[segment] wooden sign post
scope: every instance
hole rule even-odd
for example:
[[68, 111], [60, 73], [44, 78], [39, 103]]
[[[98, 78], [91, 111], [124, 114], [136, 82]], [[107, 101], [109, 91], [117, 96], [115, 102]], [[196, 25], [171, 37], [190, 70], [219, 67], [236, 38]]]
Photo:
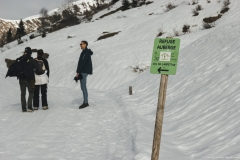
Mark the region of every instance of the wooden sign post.
[[154, 134], [152, 150], [152, 155], [151, 160], [157, 160], [159, 159], [160, 147], [161, 138], [163, 122], [164, 112], [166, 97], [168, 79], [168, 75], [175, 75], [176, 73], [177, 68], [178, 56], [180, 44], [180, 39], [173, 38], [169, 39], [163, 38], [156, 38], [155, 40], [152, 58], [152, 60], [150, 72], [153, 74], [161, 74], [160, 89], [159, 88], [158, 103], [156, 115], [156, 118]]
[[156, 116], [156, 120], [154, 134], [153, 146], [152, 151], [152, 155], [151, 159], [154, 160], [158, 160], [159, 158], [160, 145], [162, 129], [163, 120], [164, 114], [164, 110], [166, 97], [167, 85], [168, 79], [168, 75], [161, 75], [160, 87], [159, 92], [158, 103]]

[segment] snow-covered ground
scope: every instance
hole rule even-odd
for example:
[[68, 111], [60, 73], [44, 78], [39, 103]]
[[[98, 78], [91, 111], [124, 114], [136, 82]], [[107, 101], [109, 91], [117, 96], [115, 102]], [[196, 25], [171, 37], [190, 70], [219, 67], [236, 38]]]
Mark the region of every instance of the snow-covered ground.
[[[162, 25], [165, 33], [163, 38], [172, 33], [174, 28], [180, 31], [183, 25], [187, 23], [191, 26], [192, 33], [180, 36], [181, 44], [177, 74], [169, 77], [167, 96], [162, 135], [160, 156], [160, 160], [198, 160], [209, 158], [225, 158], [240, 159], [240, 75], [239, 71], [240, 65], [239, 60], [240, 42], [240, 0], [231, 0], [230, 10], [221, 17], [216, 23], [216, 27], [208, 30], [202, 30], [202, 18], [217, 15], [221, 8], [223, 1], [213, 0], [209, 3], [204, 0], [199, 0], [199, 4], [204, 8], [197, 17], [193, 17], [191, 11], [197, 5], [187, 5], [187, 1], [171, 1], [179, 6], [166, 13], [162, 12], [169, 0], [155, 0], [152, 4], [123, 12], [119, 12], [99, 20], [89, 23], [84, 23], [49, 34], [44, 38], [39, 37], [17, 46], [15, 41], [9, 45], [11, 48], [0, 54], [0, 92], [0, 160], [77, 160], [150, 160], [160, 79], [160, 75], [151, 75], [149, 69], [154, 39]], [[49, 110], [45, 111], [39, 110], [33, 113], [21, 113], [20, 92], [18, 81], [14, 78], [4, 79], [7, 70], [4, 58], [16, 59], [27, 46], [34, 48], [41, 49], [50, 54], [49, 62], [51, 71], [49, 88], [48, 92]], [[90, 107], [79, 111], [78, 107], [82, 101], [80, 86], [73, 81], [80, 53], [79, 44], [81, 40], [88, 40], [89, 46], [94, 52], [92, 57], [94, 70], [94, 74], [88, 77], [88, 83]], [[121, 31], [118, 35], [101, 41], [96, 40], [104, 31], [111, 32]], [[131, 67], [137, 65], [147, 69], [142, 73], [134, 73]], [[133, 96], [128, 96], [128, 86], [133, 86]], [[103, 11], [94, 16], [95, 20], [108, 11]], [[68, 35], [76, 37], [67, 40]]]

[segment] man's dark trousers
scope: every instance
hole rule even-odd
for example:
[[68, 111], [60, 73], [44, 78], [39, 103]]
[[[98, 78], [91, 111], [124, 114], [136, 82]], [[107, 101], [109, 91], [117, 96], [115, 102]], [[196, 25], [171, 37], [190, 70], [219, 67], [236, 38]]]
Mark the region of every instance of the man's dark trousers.
[[[32, 109], [32, 103], [34, 95], [34, 88], [31, 88], [30, 84], [30, 80], [26, 79], [19, 79], [20, 88], [21, 92], [21, 98], [22, 110], [26, 110], [26, 104], [28, 107], [28, 109]], [[26, 103], [26, 88], [28, 89], [29, 95], [28, 99], [28, 103]]]
[[47, 97], [47, 84], [43, 84], [45, 85], [35, 85], [34, 96], [34, 102], [33, 100], [34, 107], [39, 107], [39, 90], [41, 90], [42, 100], [42, 107], [44, 106], [48, 106]]

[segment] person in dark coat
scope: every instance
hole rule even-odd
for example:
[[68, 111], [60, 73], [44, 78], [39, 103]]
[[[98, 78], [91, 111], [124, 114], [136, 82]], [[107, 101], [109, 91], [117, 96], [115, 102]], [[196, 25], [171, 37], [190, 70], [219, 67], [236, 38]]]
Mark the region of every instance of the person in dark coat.
[[47, 94], [47, 85], [49, 81], [50, 71], [48, 61], [44, 58], [42, 57], [44, 53], [42, 49], [41, 49], [37, 51], [37, 58], [35, 60], [38, 64], [38, 62], [43, 63], [43, 67], [41, 68], [44, 68], [42, 73], [35, 72], [35, 83], [34, 98], [33, 102], [34, 106], [34, 110], [38, 110], [39, 106], [39, 93], [41, 90], [41, 93], [42, 97], [41, 96], [42, 102], [42, 106], [43, 110], [47, 110], [48, 109]]
[[79, 58], [78, 65], [76, 72], [77, 73], [75, 77], [76, 79], [80, 79], [81, 89], [83, 93], [83, 97], [84, 99], [83, 104], [78, 108], [80, 109], [84, 108], [88, 106], [89, 106], [88, 101], [88, 93], [86, 84], [87, 82], [87, 76], [93, 72], [91, 56], [93, 55], [93, 53], [90, 49], [86, 48], [88, 47], [88, 42], [86, 41], [82, 41], [80, 44], [80, 46], [82, 50], [81, 54]]
[[[17, 59], [16, 62], [17, 63], [22, 64], [22, 67], [23, 71], [17, 74], [17, 76], [19, 79], [20, 88], [21, 92], [21, 97], [22, 111], [25, 112], [33, 112], [32, 103], [34, 94], [35, 82], [34, 74], [34, 70], [38, 70], [38, 67], [33, 58], [31, 57], [32, 51], [30, 47], [26, 47], [24, 53], [24, 55]], [[28, 103], [26, 103], [26, 89], [28, 89], [29, 95], [28, 99]], [[28, 106], [28, 111], [26, 107], [26, 106]], [[20, 66], [19, 64], [18, 68]]]

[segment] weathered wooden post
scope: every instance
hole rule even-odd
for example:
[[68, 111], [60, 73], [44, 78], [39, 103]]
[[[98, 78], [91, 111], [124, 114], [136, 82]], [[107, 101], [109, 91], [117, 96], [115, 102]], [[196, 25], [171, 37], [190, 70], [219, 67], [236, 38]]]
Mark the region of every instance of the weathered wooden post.
[[178, 56], [180, 44], [180, 39], [173, 38], [169, 39], [163, 38], [156, 38], [155, 40], [152, 58], [152, 62], [150, 72], [153, 74], [161, 74], [160, 89], [159, 87], [158, 103], [156, 115], [156, 120], [155, 125], [153, 142], [152, 151], [152, 155], [151, 160], [157, 160], [159, 159], [160, 147], [161, 138], [163, 121], [166, 96], [168, 80], [168, 75], [176, 75]]
[[129, 86], [129, 95], [132, 95], [132, 86]]
[[152, 151], [152, 160], [158, 160], [159, 158], [160, 145], [162, 129], [163, 120], [164, 114], [164, 110], [166, 97], [167, 85], [168, 79], [168, 75], [161, 75], [160, 88], [159, 90], [158, 103], [156, 117], [155, 127], [154, 134], [153, 144]]

